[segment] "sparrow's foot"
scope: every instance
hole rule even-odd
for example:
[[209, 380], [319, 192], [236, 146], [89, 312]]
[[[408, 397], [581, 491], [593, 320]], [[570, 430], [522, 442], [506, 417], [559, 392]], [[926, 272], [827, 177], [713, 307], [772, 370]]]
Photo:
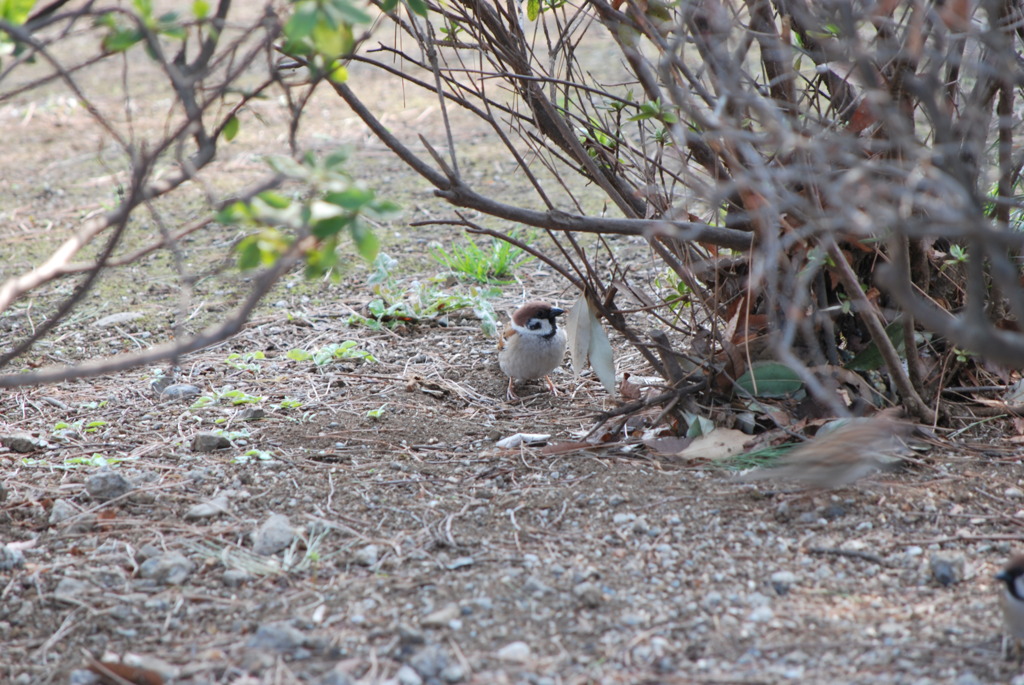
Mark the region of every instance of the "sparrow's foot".
[[558, 396], [559, 392], [554, 384], [551, 380], [549, 376], [545, 376], [545, 380], [550, 391], [552, 395]]
[[506, 396], [509, 401], [515, 401], [519, 399], [514, 389], [514, 379], [510, 377]]

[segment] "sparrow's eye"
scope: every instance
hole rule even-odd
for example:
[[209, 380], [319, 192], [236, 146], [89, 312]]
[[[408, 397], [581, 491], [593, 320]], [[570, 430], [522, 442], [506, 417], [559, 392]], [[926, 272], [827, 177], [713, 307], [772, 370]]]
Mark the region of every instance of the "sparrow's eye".
[[528, 328], [531, 330], [537, 330], [541, 328], [542, 322], [536, 319], [531, 319], [528, 324]]

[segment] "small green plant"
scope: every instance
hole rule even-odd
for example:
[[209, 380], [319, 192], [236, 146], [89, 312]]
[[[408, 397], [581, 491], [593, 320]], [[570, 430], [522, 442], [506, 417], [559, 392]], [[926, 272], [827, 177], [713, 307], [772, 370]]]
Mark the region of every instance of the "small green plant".
[[109, 458], [100, 453], [95, 453], [86, 457], [71, 457], [64, 460], [64, 465], [68, 467], [85, 466], [94, 467], [113, 466], [121, 463], [124, 459], [116, 458]]
[[388, 404], [383, 404], [379, 408], [367, 411], [365, 417], [373, 419], [378, 419], [382, 417]]
[[302, 402], [296, 399], [287, 397], [276, 405], [272, 405], [276, 408], [285, 409], [296, 409], [302, 407]]
[[251, 404], [256, 404], [265, 400], [265, 397], [250, 395], [242, 391], [228, 388], [222, 391], [200, 396], [190, 407], [192, 409], [198, 409], [224, 402], [234, 405]]
[[232, 459], [231, 463], [238, 464], [247, 464], [256, 461], [269, 462], [274, 460], [273, 456], [269, 451], [256, 449], [251, 449], [240, 455], [239, 455]]
[[673, 311], [677, 313], [683, 308], [692, 306], [692, 292], [689, 286], [671, 269], [667, 269], [655, 277], [655, 285], [659, 290], [668, 291], [664, 298], [665, 304], [672, 308]]
[[463, 309], [471, 309], [480, 321], [484, 332], [491, 336], [496, 335], [497, 319], [493, 307], [488, 300], [502, 294], [498, 287], [481, 288], [469, 285], [468, 292], [453, 291], [432, 280], [424, 282], [414, 280], [408, 283], [399, 280], [393, 273], [398, 262], [382, 252], [375, 260], [368, 282], [376, 296], [367, 306], [367, 316], [355, 314], [348, 318], [349, 326], [364, 326], [376, 331], [386, 327], [393, 328], [405, 324], [412, 324]]
[[[484, 284], [506, 284], [514, 282], [511, 277], [514, 270], [534, 259], [533, 255], [528, 255], [520, 248], [507, 242], [492, 238], [487, 247], [481, 247], [472, 240], [446, 248], [435, 247], [430, 250], [431, 257], [457, 277], [468, 278]], [[513, 232], [512, 237], [517, 237]]]
[[969, 258], [968, 250], [959, 244], [951, 244], [948, 251], [949, 257], [943, 261], [942, 269], [957, 264], [966, 264]]
[[313, 361], [316, 366], [322, 366], [339, 360], [359, 360], [375, 363], [379, 361], [369, 352], [358, 348], [358, 342], [351, 340], [347, 340], [340, 343], [334, 343], [326, 345], [313, 352], [297, 349], [290, 350], [285, 356], [294, 361]]
[[236, 369], [255, 372], [259, 371], [261, 367], [257, 362], [265, 359], [265, 354], [261, 351], [238, 353], [232, 353], [225, 359], [225, 363], [229, 366]]
[[52, 430], [52, 434], [59, 439], [67, 439], [73, 437], [84, 437], [85, 435], [99, 432], [103, 427], [109, 425], [109, 422], [101, 420], [90, 421], [88, 422], [80, 419], [71, 423], [63, 422], [57, 422]]

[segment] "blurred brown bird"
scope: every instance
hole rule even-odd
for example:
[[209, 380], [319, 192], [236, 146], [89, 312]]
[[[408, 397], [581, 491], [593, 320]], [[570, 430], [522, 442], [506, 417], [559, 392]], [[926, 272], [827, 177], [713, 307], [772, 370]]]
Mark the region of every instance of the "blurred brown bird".
[[748, 481], [770, 480], [791, 481], [822, 488], [835, 488], [847, 485], [875, 472], [896, 469], [902, 463], [898, 453], [906, 447], [905, 440], [916, 428], [911, 424], [876, 416], [877, 417], [848, 419], [830, 430], [827, 425], [822, 427], [815, 438], [796, 447], [779, 459], [776, 467], [758, 468], [743, 475], [742, 479]]
[[1001, 603], [1006, 631], [1004, 635], [1003, 646], [1004, 656], [1009, 656], [1008, 644], [1012, 644], [1019, 663], [1024, 655], [1021, 651], [1021, 640], [1024, 640], [1024, 554], [1020, 554], [1013, 557], [1002, 571], [994, 577], [1002, 582]]

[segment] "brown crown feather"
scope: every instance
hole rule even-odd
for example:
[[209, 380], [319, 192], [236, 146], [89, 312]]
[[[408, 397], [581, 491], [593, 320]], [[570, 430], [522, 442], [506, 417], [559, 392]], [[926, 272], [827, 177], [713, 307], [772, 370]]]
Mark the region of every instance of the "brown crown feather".
[[514, 312], [512, 316], [512, 322], [516, 325], [525, 327], [532, 318], [552, 318], [551, 313], [553, 309], [552, 305], [544, 301], [534, 300], [526, 303]]

